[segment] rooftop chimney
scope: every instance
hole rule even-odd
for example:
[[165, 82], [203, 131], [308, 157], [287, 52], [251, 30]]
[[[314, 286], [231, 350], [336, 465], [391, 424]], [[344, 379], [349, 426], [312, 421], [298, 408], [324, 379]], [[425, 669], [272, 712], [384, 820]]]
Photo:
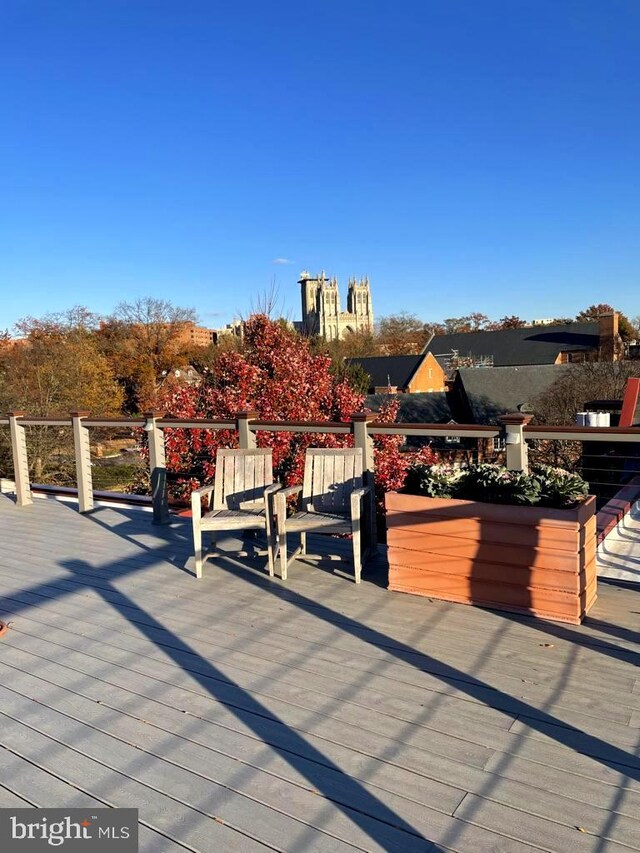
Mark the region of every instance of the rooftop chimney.
[[619, 317], [616, 311], [600, 315], [598, 319], [599, 325], [599, 334], [600, 358], [604, 361], [616, 361], [619, 357], [620, 342], [618, 326], [619, 324]]

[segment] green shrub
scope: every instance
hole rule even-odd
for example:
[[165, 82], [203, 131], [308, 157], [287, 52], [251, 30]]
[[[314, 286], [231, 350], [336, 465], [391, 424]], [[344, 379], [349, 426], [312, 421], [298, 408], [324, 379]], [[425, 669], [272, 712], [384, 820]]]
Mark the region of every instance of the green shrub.
[[558, 507], [571, 507], [585, 500], [588, 494], [588, 484], [578, 475], [560, 468], [544, 465], [537, 465], [532, 468], [531, 477], [538, 481], [540, 492], [540, 504], [545, 506]]
[[410, 467], [406, 477], [404, 491], [413, 494], [421, 494], [434, 497], [450, 498], [456, 496], [456, 491], [460, 479], [466, 475], [464, 471], [451, 465], [445, 464], [418, 464]]
[[588, 485], [579, 475], [557, 468], [546, 466], [535, 466], [530, 474], [512, 471], [497, 465], [487, 463], [467, 466], [457, 466], [441, 464], [433, 465], [422, 464], [413, 466], [409, 469], [405, 483], [404, 492], [432, 497], [454, 498], [515, 505], [544, 506], [560, 508], [572, 507], [584, 501], [588, 494]]
[[540, 500], [540, 486], [537, 479], [521, 472], [511, 471], [501, 466], [493, 464], [480, 464], [469, 467], [464, 477], [459, 481], [458, 496], [470, 500], [519, 505], [534, 505]]

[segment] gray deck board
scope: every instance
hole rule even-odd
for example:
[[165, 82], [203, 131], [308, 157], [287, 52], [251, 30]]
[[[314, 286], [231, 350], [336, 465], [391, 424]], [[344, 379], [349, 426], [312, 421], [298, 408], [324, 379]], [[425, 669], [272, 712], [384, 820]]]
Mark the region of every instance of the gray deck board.
[[[69, 808], [105, 807], [106, 803], [88, 795], [20, 757], [1, 747], [0, 752], [0, 774], [10, 788], [0, 787], [0, 808], [19, 808], [49, 806], [60, 803]], [[183, 851], [188, 848], [150, 829], [142, 824], [139, 828], [139, 848], [142, 853], [169, 853]]]
[[0, 643], [0, 805], [136, 805], [141, 811], [141, 849], [150, 851], [339, 850], [457, 851], [621, 851], [640, 848], [640, 693], [637, 673], [640, 591], [602, 583], [598, 603], [583, 627], [558, 625], [386, 592], [383, 557], [369, 566], [361, 586], [354, 585], [349, 567], [337, 561], [296, 561], [286, 584], [266, 577], [263, 559], [239, 559], [232, 551], [206, 563], [202, 581], [193, 579], [189, 522], [181, 519], [165, 529], [152, 527], [150, 513], [113, 507], [82, 517], [72, 505], [44, 499], [22, 509], [0, 496], [0, 616], [12, 624]]
[[[327, 680], [345, 682], [346, 676], [337, 665], [345, 659], [338, 652], [331, 655], [310, 647], [302, 659], [299, 651], [273, 649], [269, 642], [249, 637], [223, 639], [215, 628], [202, 640], [203, 633], [193, 633], [185, 621], [176, 621], [170, 611], [163, 620], [167, 627], [174, 626], [192, 647], [206, 655], [214, 654], [217, 660], [231, 663], [246, 671], [266, 672], [268, 666], [277, 669], [283, 679], [287, 679], [286, 667], [294, 670], [290, 677], [297, 683], [307, 676], [319, 690], [323, 686], [330, 692], [331, 686]], [[557, 688], [548, 673], [544, 676], [548, 683], [541, 687], [539, 676], [528, 667], [519, 677], [502, 678], [502, 667], [498, 664], [500, 675], [487, 678], [488, 690], [495, 688], [504, 692], [517, 690], [518, 694], [559, 713], [573, 722], [576, 714], [584, 714], [613, 723], [628, 724], [640, 697], [632, 694], [633, 680], [628, 678], [626, 684], [612, 683], [595, 687], [588, 681], [579, 689], [580, 680], [577, 674], [570, 680], [564, 678], [562, 695], [552, 696]], [[420, 670], [378, 659], [373, 663], [358, 666], [354, 656], [349, 656], [350, 670], [360, 670], [366, 682], [369, 698], [363, 695], [365, 704], [383, 702], [382, 694], [391, 692], [396, 699], [395, 682], [402, 682], [404, 699], [410, 703], [426, 690], [441, 691], [451, 698], [462, 698], [469, 705], [470, 701], [464, 689], [443, 685], [436, 674], [452, 662], [459, 668], [469, 664], [451, 652], [446, 663], [429, 662], [430, 672], [421, 664]], [[47, 597], [53, 598], [59, 608], [64, 609], [65, 603], [56, 599], [56, 584], [31, 599], [35, 603], [46, 603]], [[105, 613], [100, 601], [85, 603], [83, 609], [88, 618], [94, 613]], [[107, 623], [102, 615], [99, 623], [112, 628], [122, 624], [115, 616]], [[614, 689], [620, 700], [613, 706], [607, 698]], [[131, 623], [149, 621], [132, 611]], [[10, 594], [7, 586], [0, 577], [0, 591]], [[482, 668], [472, 667], [476, 676], [482, 674]], [[509, 711], [509, 700], [505, 698], [504, 710]], [[380, 689], [374, 699], [371, 692], [374, 688]], [[608, 731], [614, 737], [615, 724]], [[476, 698], [480, 714], [483, 707]]]
[[[242, 639], [244, 649], [248, 642], [255, 642], [261, 629], [259, 656], [282, 656], [283, 651], [290, 655], [292, 640], [301, 639], [294, 633], [295, 623], [281, 626], [269, 619], [268, 610], [258, 615], [248, 609], [244, 622], [240, 622], [237, 607], [228, 602], [225, 610], [220, 610], [220, 602], [215, 602], [214, 611], [224, 620], [225, 632], [210, 625], [211, 609], [207, 612], [207, 602], [166, 601], [154, 594], [153, 590], [146, 590], [147, 594], [158, 601], [158, 612], [181, 628], [187, 636], [197, 639], [206, 628], [208, 642], [227, 644]], [[531, 683], [541, 686], [551, 685], [559, 670], [567, 666], [567, 660], [559, 659], [560, 651], [554, 644], [536, 658], [533, 654], [515, 656], [515, 650], [510, 650], [510, 660], [498, 654], [492, 662], [494, 668], [501, 676], [521, 680], [522, 666], [528, 666]], [[567, 701], [587, 683], [593, 695], [606, 697], [613, 686], [633, 709], [640, 705], [637, 695], [633, 694], [635, 679], [624, 668], [624, 663], [618, 672], [614, 666], [589, 668], [583, 675], [582, 682], [570, 670], [565, 676]], [[309, 654], [319, 662], [335, 663], [337, 658], [345, 651], [350, 653], [351, 666], [365, 670], [384, 658], [383, 652], [372, 653], [370, 648], [355, 648], [342, 645], [331, 647], [322, 636], [313, 636], [313, 623], [310, 618], [305, 625], [301, 625], [298, 632], [305, 637]], [[391, 664], [386, 660], [385, 677], [416, 683], [423, 676], [412, 667], [402, 663]], [[478, 652], [462, 643], [456, 633], [452, 632], [445, 650], [462, 662], [471, 663]], [[61, 580], [51, 584], [51, 588], [41, 587], [38, 594], [59, 597], [61, 589], [73, 592], [79, 582]], [[11, 569], [3, 570], [0, 563], [0, 583], [6, 586], [11, 576]], [[442, 650], [434, 640], [429, 646], [431, 653]], [[431, 670], [437, 674], [437, 661], [432, 661]], [[105, 586], [105, 594], [113, 597], [113, 591]], [[483, 670], [483, 662], [475, 662], [479, 672]], [[599, 663], [597, 655], [592, 655], [593, 664]], [[416, 662], [420, 663], [420, 652], [416, 651]], [[246, 616], [250, 616], [251, 622], [247, 624]], [[634, 659], [630, 651], [628, 657]]]
[[[138, 808], [141, 821], [177, 842], [204, 850], [211, 849], [211, 844], [219, 844], [222, 849], [237, 849], [243, 851], [263, 851], [268, 848], [222, 824], [211, 820], [208, 816], [158, 792], [155, 788], [142, 785], [127, 776], [92, 760], [57, 738], [46, 737], [34, 728], [3, 714], [0, 717], [0, 729], [3, 742], [28, 763], [42, 766], [46, 763], [49, 773], [67, 782], [70, 789], [78, 789], [86, 794], [88, 788], [104, 805]], [[51, 792], [39, 805], [61, 807], [69, 805], [67, 798], [52, 801], [52, 797], [62, 797], [53, 785]], [[78, 807], [85, 805], [74, 790], [72, 804]]]

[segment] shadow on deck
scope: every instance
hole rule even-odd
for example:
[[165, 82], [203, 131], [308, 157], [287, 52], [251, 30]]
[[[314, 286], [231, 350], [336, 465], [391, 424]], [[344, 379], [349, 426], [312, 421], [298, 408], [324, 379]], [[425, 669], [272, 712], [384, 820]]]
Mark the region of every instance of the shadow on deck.
[[205, 578], [197, 582], [190, 572], [190, 526], [181, 518], [168, 528], [152, 527], [149, 513], [110, 506], [81, 517], [71, 505], [45, 499], [21, 510], [0, 496], [0, 614], [12, 627], [0, 642], [2, 767], [0, 805], [126, 805], [140, 808], [142, 850], [315, 850], [598, 851], [640, 849], [640, 682], [637, 675], [640, 598], [635, 590], [603, 583], [598, 603], [584, 626], [574, 628], [387, 592], [383, 558], [371, 564], [360, 587], [351, 580], [347, 563], [297, 561], [286, 584], [266, 577], [261, 560], [223, 556], [205, 565]]

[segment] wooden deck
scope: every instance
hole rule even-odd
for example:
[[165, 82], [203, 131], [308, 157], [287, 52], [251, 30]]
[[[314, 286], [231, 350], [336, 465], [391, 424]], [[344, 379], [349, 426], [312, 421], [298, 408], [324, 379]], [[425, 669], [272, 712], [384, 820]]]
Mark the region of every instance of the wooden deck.
[[640, 850], [640, 688], [638, 646], [640, 590], [606, 583], [587, 623], [579, 629], [387, 592], [383, 559], [366, 572], [359, 588], [337, 562], [293, 564], [288, 582], [270, 581], [262, 569], [265, 560], [225, 557], [207, 564], [201, 582], [189, 574], [191, 547], [189, 522], [180, 519], [169, 528], [153, 527], [148, 512], [101, 506], [90, 516], [80, 516], [73, 505], [45, 499], [21, 509], [0, 495], [0, 614], [12, 627], [0, 641], [0, 806], [136, 806], [141, 820], [141, 850], [157, 853], [182, 849], [201, 851], [431, 851], [613, 851]]

